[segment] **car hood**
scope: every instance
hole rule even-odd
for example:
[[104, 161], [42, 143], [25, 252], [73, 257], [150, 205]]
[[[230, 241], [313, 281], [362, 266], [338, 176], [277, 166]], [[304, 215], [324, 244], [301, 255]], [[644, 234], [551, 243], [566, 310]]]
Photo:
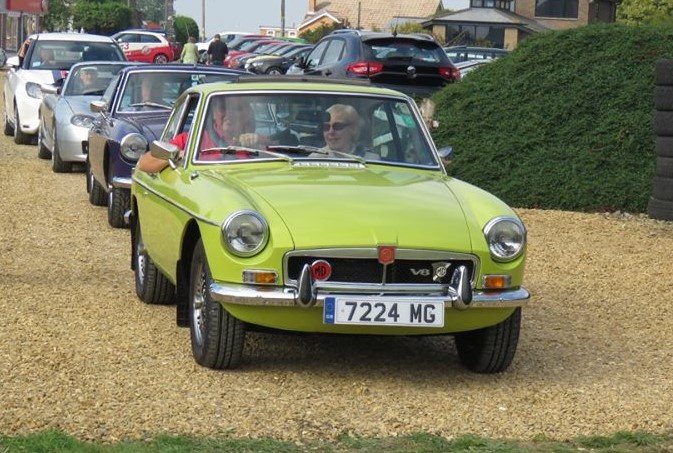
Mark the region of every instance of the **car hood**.
[[472, 247], [469, 228], [461, 206], [448, 185], [449, 178], [438, 172], [411, 170], [369, 165], [367, 168], [288, 168], [275, 171], [236, 171], [223, 174], [212, 172], [223, 183], [235, 186], [265, 214], [267, 209], [278, 215], [288, 228], [297, 249], [333, 247], [370, 247], [381, 244], [395, 245], [401, 248], [435, 249], [470, 252]]
[[26, 70], [22, 69], [17, 72], [17, 76], [21, 79], [27, 82], [31, 82], [43, 84], [51, 84], [60, 79], [67, 77], [68, 71], [54, 70], [40, 70], [34, 69]]
[[100, 96], [88, 96], [79, 95], [75, 96], [67, 96], [63, 98], [66, 104], [70, 109], [70, 110], [73, 115], [78, 114], [85, 114], [90, 116], [94, 116], [94, 114], [90, 109], [90, 105], [91, 101], [100, 99]]
[[149, 114], [138, 116], [127, 115], [123, 117], [127, 122], [134, 126], [150, 141], [158, 139], [169, 117], [170, 112], [165, 113]]

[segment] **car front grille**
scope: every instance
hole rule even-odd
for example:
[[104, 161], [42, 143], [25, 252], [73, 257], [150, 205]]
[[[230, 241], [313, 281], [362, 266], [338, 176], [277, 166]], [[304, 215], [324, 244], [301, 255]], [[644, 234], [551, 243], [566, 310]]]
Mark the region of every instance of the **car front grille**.
[[[398, 284], [431, 284], [435, 283], [448, 284], [451, 276], [457, 266], [464, 265], [468, 270], [468, 275], [473, 276], [476, 268], [477, 258], [470, 255], [448, 253], [443, 256], [434, 252], [426, 258], [422, 257], [424, 251], [405, 251], [410, 253], [402, 253], [398, 250], [397, 255], [414, 255], [412, 259], [397, 259], [392, 263], [385, 266], [379, 262], [376, 256], [377, 251], [373, 249], [364, 254], [362, 249], [352, 254], [371, 255], [358, 257], [352, 256], [333, 256], [346, 254], [342, 250], [340, 254], [327, 251], [312, 254], [305, 252], [298, 254], [291, 253], [286, 259], [286, 278], [290, 284], [296, 283], [304, 266], [309, 265], [318, 260], [324, 260], [330, 264], [332, 271], [331, 276], [325, 281], [337, 283]], [[446, 274], [434, 281], [436, 267], [446, 267]]]

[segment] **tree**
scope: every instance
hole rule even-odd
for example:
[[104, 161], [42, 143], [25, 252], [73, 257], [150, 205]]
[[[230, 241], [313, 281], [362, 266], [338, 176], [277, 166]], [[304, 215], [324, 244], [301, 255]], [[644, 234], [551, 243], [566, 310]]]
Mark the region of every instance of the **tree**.
[[72, 16], [73, 28], [78, 29], [82, 28], [88, 32], [106, 35], [112, 34], [116, 32], [130, 27], [132, 18], [131, 9], [127, 6], [125, 1], [111, 0], [77, 0], [72, 9]]
[[69, 22], [71, 14], [71, 6], [70, 2], [65, 2], [61, 0], [48, 0], [48, 13], [44, 15], [41, 22], [43, 30], [50, 31], [66, 31], [69, 27]]
[[300, 34], [299, 37], [305, 39], [309, 43], [315, 43], [321, 39], [321, 38], [335, 30], [345, 28], [342, 24], [338, 23], [333, 24], [328, 26], [322, 25], [312, 30], [307, 31]]
[[137, 7], [141, 17], [143, 20], [152, 21], [157, 23], [161, 23], [165, 21], [165, 0], [136, 0]]
[[673, 0], [623, 0], [619, 5], [617, 9], [617, 21], [621, 23], [633, 25], [646, 24], [673, 24]]
[[175, 19], [174, 25], [175, 31], [175, 40], [183, 44], [187, 42], [188, 37], [192, 36], [198, 39], [199, 35], [199, 28], [196, 22], [191, 17], [179, 15]]

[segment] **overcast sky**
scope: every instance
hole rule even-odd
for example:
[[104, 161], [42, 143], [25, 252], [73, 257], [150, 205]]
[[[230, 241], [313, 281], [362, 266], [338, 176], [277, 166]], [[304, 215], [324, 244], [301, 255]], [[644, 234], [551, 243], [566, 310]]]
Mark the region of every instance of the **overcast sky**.
[[[280, 26], [281, 6], [281, 0], [205, 0], [206, 20], [205, 27], [206, 36], [210, 36], [216, 33], [226, 31], [238, 31], [259, 32], [259, 25], [274, 26]], [[308, 8], [308, 0], [285, 0], [285, 24], [287, 28], [298, 25], [301, 21]], [[177, 14], [192, 17], [202, 29], [202, 5], [204, 0], [174, 0], [174, 7]], [[460, 9], [469, 4], [469, 0], [444, 0], [445, 7], [453, 9]]]

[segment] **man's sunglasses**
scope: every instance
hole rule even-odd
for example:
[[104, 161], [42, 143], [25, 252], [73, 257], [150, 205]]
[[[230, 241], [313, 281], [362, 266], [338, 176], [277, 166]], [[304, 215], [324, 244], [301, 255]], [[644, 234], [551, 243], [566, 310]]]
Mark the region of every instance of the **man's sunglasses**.
[[332, 123], [327, 122], [323, 123], [323, 131], [328, 133], [331, 129], [338, 132], [342, 130], [351, 125], [351, 123], [342, 122], [338, 122]]

